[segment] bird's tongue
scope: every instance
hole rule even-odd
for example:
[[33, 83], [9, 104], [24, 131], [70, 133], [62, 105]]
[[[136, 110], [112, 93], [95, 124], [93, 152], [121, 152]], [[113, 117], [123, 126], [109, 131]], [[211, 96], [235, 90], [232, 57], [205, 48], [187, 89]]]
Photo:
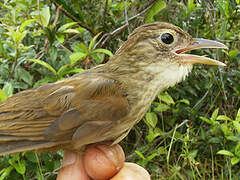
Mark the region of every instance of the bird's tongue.
[[181, 54], [184, 52], [196, 49], [205, 48], [222, 48], [227, 49], [229, 48], [225, 45], [221, 43], [216, 41], [199, 38], [195, 38], [193, 43], [186, 47], [181, 49], [176, 50], [175, 53], [179, 54], [178, 55], [178, 61], [182, 63], [199, 64], [216, 65], [221, 66], [225, 66], [225, 64], [219, 61], [203, 56], [194, 55], [190, 54]]

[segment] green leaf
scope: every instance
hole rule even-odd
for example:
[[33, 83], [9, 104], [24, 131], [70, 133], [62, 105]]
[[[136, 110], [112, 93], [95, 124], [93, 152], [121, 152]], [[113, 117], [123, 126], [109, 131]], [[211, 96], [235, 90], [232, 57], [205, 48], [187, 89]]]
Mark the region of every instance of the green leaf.
[[214, 122], [207, 118], [202, 116], [200, 116], [200, 119], [204, 121], [209, 124], [214, 125]]
[[165, 154], [166, 155], [168, 151], [167, 150], [165, 147], [161, 146], [157, 149], [159, 153], [160, 154], [164, 155]]
[[4, 85], [3, 89], [2, 89], [6, 96], [8, 97], [12, 95], [13, 93], [13, 87], [11, 83], [7, 82], [4, 84]]
[[156, 127], [157, 128], [151, 129], [153, 128], [149, 128], [148, 135], [146, 137], [150, 143], [153, 142], [153, 141], [156, 137], [161, 136], [165, 134], [162, 130]]
[[43, 66], [48, 69], [56, 76], [57, 76], [57, 73], [55, 69], [49, 64], [41, 60], [35, 59], [29, 59], [29, 61], [34, 62]]
[[51, 62], [55, 62], [58, 56], [58, 52], [57, 48], [52, 46], [53, 47], [49, 47], [48, 50], [49, 56], [51, 60]]
[[72, 65], [78, 61], [78, 60], [83, 59], [87, 56], [87, 54], [82, 52], [78, 52], [76, 53], [72, 53], [70, 56], [70, 61], [71, 65]]
[[2, 89], [0, 89], [0, 102], [1, 102], [7, 99], [8, 96], [6, 95]]
[[71, 64], [67, 64], [63, 66], [57, 71], [58, 76], [62, 76], [62, 73], [67, 69], [73, 66]]
[[195, 5], [194, 0], [188, 0], [187, 8], [189, 12], [190, 12], [195, 8], [196, 4]]
[[97, 38], [103, 33], [101, 32], [97, 34], [91, 41], [89, 45], [89, 48], [88, 48], [90, 52], [92, 50], [93, 46], [95, 43], [95, 42], [97, 39]]
[[233, 124], [237, 131], [240, 136], [240, 123], [236, 121], [233, 121]]
[[236, 157], [233, 157], [231, 160], [231, 164], [234, 165], [240, 162], [240, 158]]
[[160, 0], [157, 1], [157, 2], [153, 4], [153, 5], [148, 11], [146, 15], [146, 17], [145, 22], [148, 23], [153, 21], [153, 17], [157, 14], [163, 9], [166, 7], [166, 3], [164, 1]]
[[38, 87], [47, 83], [55, 82], [57, 80], [55, 76], [55, 78], [51, 77], [46, 77], [36, 82], [33, 87], [36, 88], [34, 87]]
[[14, 167], [18, 173], [22, 174], [23, 176], [25, 174], [26, 170], [26, 161], [24, 160], [20, 161], [17, 161], [19, 162], [15, 164]]
[[[10, 7], [9, 6], [6, 6], [8, 4], [3, 1], [0, 1], [0, 7], [1, 7], [8, 10], [10, 10]], [[4, 2], [3, 4], [2, 2]], [[6, 4], [6, 5], [5, 5]]]
[[216, 108], [212, 114], [211, 119], [213, 121], [215, 121], [218, 115], [219, 109], [218, 107], [217, 110]]
[[190, 104], [189, 100], [185, 99], [182, 99], [177, 101], [179, 103], [183, 103], [187, 105], [191, 105]]
[[18, 173], [24, 175], [26, 170], [26, 164], [25, 160], [22, 160], [21, 162], [19, 154], [15, 154], [17, 155], [12, 155], [12, 157], [13, 158], [9, 159], [9, 164], [10, 164], [15, 168]]
[[56, 34], [56, 39], [61, 43], [65, 42], [64, 41], [64, 35], [62, 34]]
[[223, 120], [232, 121], [232, 119], [227, 116], [223, 115], [218, 115], [220, 116], [217, 116], [216, 120]]
[[[43, 29], [45, 34], [46, 34], [47, 37], [51, 45], [53, 42], [54, 42], [56, 37], [55, 34], [54, 30], [51, 29], [53, 28], [48, 27], [44, 27]], [[50, 46], [50, 48], [53, 48], [53, 46]]]
[[226, 136], [226, 139], [234, 142], [239, 142], [240, 141], [240, 137], [239, 139], [237, 136]]
[[85, 44], [81, 43], [77, 44], [77, 45], [80, 49], [81, 50], [85, 53], [87, 53], [87, 55], [89, 51], [88, 50], [87, 46]]
[[206, 138], [206, 134], [205, 129], [204, 131], [202, 127], [200, 127], [200, 135], [202, 136], [200, 136], [204, 141]]
[[106, 54], [111, 57], [113, 56], [112, 52], [106, 49], [96, 49], [92, 51], [91, 54], [96, 53], [101, 53]]
[[158, 120], [157, 115], [153, 112], [149, 112], [151, 113], [146, 113], [146, 114], [145, 118], [146, 116], [145, 120], [146, 118], [146, 123], [148, 124], [153, 128], [155, 128]]
[[29, 19], [25, 21], [24, 21], [21, 25], [19, 29], [20, 32], [23, 32], [29, 24], [34, 23], [32, 22], [36, 22], [36, 19]]
[[49, 23], [50, 19], [50, 11], [49, 7], [46, 7], [42, 9], [40, 15], [39, 19], [39, 23], [43, 25], [45, 27], [47, 27]]
[[193, 159], [197, 156], [198, 150], [194, 150], [190, 151], [188, 157], [189, 155], [189, 158]]
[[161, 104], [163, 103], [160, 104], [155, 108], [154, 109], [155, 112], [162, 112], [166, 111], [170, 109], [170, 106], [165, 104]]
[[147, 157], [146, 159], [149, 161], [151, 160], [158, 155], [156, 152], [148, 156]]
[[58, 30], [58, 32], [63, 32], [64, 31], [70, 27], [71, 27], [77, 24], [77, 22], [69, 22], [71, 23], [67, 23], [61, 26]]
[[135, 152], [140, 158], [145, 159], [144, 155], [140, 152], [136, 150], [135, 151]]
[[80, 32], [78, 30], [74, 29], [68, 29], [64, 31], [63, 32], [63, 33], [70, 34], [71, 33], [75, 34], [79, 34]]
[[0, 171], [1, 177], [0, 175], [0, 180], [4, 180], [6, 176], [7, 177], [9, 175], [14, 168], [12, 166], [8, 166], [10, 167], [4, 168]]
[[221, 14], [226, 16], [226, 18], [229, 18], [229, 1], [227, 0], [220, 0], [216, 1], [218, 2], [218, 7], [220, 10]]
[[36, 152], [28, 151], [24, 153], [24, 156], [30, 161], [34, 163], [37, 163], [38, 161], [37, 157], [35, 153]]
[[233, 156], [235, 155], [231, 152], [226, 150], [221, 150], [216, 153], [218, 154], [228, 156]]
[[27, 32], [25, 31], [21, 32], [20, 33], [18, 29], [16, 30], [14, 30], [8, 27], [5, 28], [9, 31], [9, 35], [13, 40], [14, 42], [19, 43], [22, 41], [25, 36]]
[[219, 126], [221, 126], [221, 130], [222, 130], [225, 136], [228, 136], [232, 134], [232, 132], [228, 125], [229, 124], [224, 123]]
[[17, 71], [18, 74], [20, 78], [21, 79], [25, 82], [31, 86], [33, 82], [33, 78], [31, 74], [29, 72], [22, 68], [18, 68]]
[[239, 108], [237, 113], [236, 118], [235, 120], [239, 122], [240, 122], [240, 108]]
[[[119, 1], [119, 3], [113, 3], [111, 6], [113, 7], [114, 11], [123, 11], [125, 8], [125, 2], [123, 1]], [[131, 4], [132, 3], [128, 1], [127, 3], [127, 7], [129, 7]]]
[[237, 155], [240, 159], [240, 141], [239, 141], [235, 148], [234, 152], [236, 156]]
[[230, 59], [232, 59], [236, 57], [239, 53], [239, 50], [235, 49], [236, 50], [231, 50], [228, 55]]
[[[151, 143], [155, 138], [155, 135], [152, 128], [149, 128], [148, 133], [147, 137], [146, 135], [147, 140]], [[146, 123], [148, 122], [143, 121]], [[148, 123], [147, 125], [149, 126]]]
[[158, 99], [168, 104], [168, 105], [172, 104], [176, 104], [175, 103], [171, 96], [166, 92], [161, 92], [163, 93], [158, 94]]
[[80, 68], [75, 68], [77, 69], [73, 69], [65, 71], [62, 72], [61, 75], [62, 76], [66, 74], [70, 74], [74, 73], [72, 74], [84, 72], [84, 69]]
[[162, 136], [166, 134], [166, 133], [159, 128], [156, 127], [154, 130], [154, 134], [157, 134], [157, 136]]
[[201, 9], [200, 7], [196, 7], [197, 5], [194, 0], [188, 0], [187, 9], [188, 16], [189, 15], [194, 11]]

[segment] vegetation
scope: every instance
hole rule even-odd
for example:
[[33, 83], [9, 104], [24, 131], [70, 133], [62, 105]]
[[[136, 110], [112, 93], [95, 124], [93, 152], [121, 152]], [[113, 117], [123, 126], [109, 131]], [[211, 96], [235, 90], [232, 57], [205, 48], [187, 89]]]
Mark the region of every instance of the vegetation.
[[[201, 37], [218, 40], [228, 45], [230, 51], [222, 50], [199, 50], [193, 53], [206, 54], [211, 57], [221, 60], [227, 64], [225, 68], [202, 66], [195, 66], [193, 71], [187, 80], [164, 92], [159, 94], [144, 118], [130, 133], [121, 144], [126, 152], [127, 161], [137, 162], [148, 170], [154, 179], [239, 179], [240, 173], [240, 72], [240, 0], [153, 0], [148, 1], [138, 0], [101, 0], [97, 1], [80, 0], [49, 0], [45, 1], [33, 0], [5, 0], [0, 2], [0, 97], [1, 101], [17, 92], [68, 77], [98, 64], [105, 63], [117, 48], [121, 40], [126, 40], [128, 34], [136, 27], [147, 22], [162, 21], [170, 22], [179, 26], [190, 33], [194, 37]], [[39, 155], [33, 152], [27, 152], [14, 155], [9, 155], [0, 158], [0, 180], [7, 179], [55, 179], [63, 154], [61, 150], [56, 153], [43, 153]]]

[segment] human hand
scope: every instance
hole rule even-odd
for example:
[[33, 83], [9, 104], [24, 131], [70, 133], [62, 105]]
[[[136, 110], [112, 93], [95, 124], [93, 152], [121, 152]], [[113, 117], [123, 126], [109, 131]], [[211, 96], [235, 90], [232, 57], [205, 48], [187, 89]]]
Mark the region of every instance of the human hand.
[[133, 163], [124, 163], [125, 158], [124, 153], [120, 145], [109, 146], [109, 143], [91, 145], [86, 148], [85, 153], [70, 152], [66, 152], [63, 159], [62, 166], [58, 174], [57, 180], [69, 180], [67, 179], [76, 180], [92, 180], [90, 179], [99, 180], [150, 180], [150, 176], [147, 171], [143, 168]]

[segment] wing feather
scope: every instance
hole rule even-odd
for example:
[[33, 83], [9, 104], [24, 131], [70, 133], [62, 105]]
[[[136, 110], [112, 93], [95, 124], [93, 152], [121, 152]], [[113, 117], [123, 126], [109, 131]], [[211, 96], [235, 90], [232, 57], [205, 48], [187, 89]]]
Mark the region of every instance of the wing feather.
[[[79, 127], [88, 121], [116, 121], [127, 115], [129, 108], [128, 102], [124, 94], [124, 90], [118, 82], [100, 73], [92, 73], [88, 72], [59, 82], [49, 84], [36, 88], [24, 91], [14, 95], [0, 104], [0, 144], [12, 141], [37, 141], [35, 142], [43, 141], [45, 143], [58, 141], [58, 145], [61, 141], [71, 140], [73, 135], [77, 129]], [[16, 151], [13, 144], [10, 149], [13, 149], [10, 151], [18, 152]], [[31, 142], [27, 143], [30, 147]], [[17, 150], [18, 146], [15, 147]]]

